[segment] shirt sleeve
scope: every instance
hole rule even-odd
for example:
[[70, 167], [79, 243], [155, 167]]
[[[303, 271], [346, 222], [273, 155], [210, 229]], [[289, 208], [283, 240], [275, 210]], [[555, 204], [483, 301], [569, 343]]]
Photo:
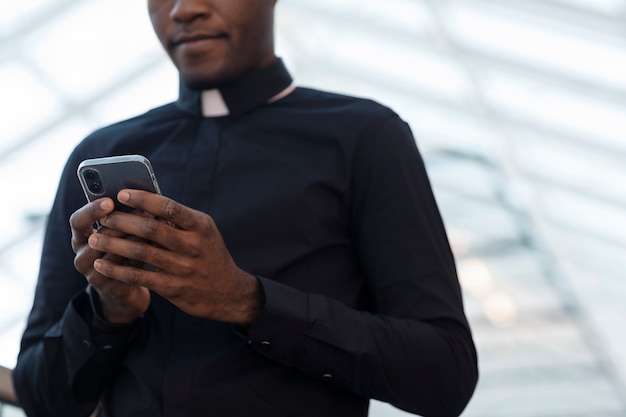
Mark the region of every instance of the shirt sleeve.
[[106, 384], [121, 361], [123, 353], [134, 330], [132, 326], [117, 328], [103, 326], [95, 313], [85, 278], [73, 268], [73, 252], [70, 245], [70, 233], [67, 226], [69, 214], [83, 203], [80, 189], [75, 187], [74, 170], [70, 161], [64, 171], [59, 190], [48, 220], [35, 299], [22, 340], [21, 349], [13, 375], [16, 392], [21, 405], [29, 417], [43, 416], [54, 417], [88, 416], [95, 408]]
[[106, 385], [111, 379], [123, 355], [135, 329], [135, 324], [113, 328], [105, 328], [97, 325], [97, 320], [93, 315], [93, 309], [88, 292], [83, 292], [75, 297], [67, 307], [62, 318], [45, 333], [42, 340], [22, 352], [14, 374], [14, 381], [20, 403], [29, 416], [87, 416], [94, 410]]
[[269, 279], [260, 277], [266, 299], [265, 309], [248, 332], [252, 345], [269, 358], [298, 369], [309, 375], [362, 396], [388, 402], [399, 408], [426, 416], [458, 416], [471, 398], [477, 379], [477, 362], [475, 348], [465, 315], [453, 257], [422, 160], [408, 126], [394, 115], [370, 126], [362, 134], [354, 154], [352, 183], [350, 192], [353, 245], [374, 305], [370, 311], [359, 311], [329, 297], [300, 291]]

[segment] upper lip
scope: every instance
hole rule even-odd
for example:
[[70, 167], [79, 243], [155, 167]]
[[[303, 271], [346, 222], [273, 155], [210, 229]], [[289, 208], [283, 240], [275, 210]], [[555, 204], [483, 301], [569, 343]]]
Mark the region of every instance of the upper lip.
[[182, 32], [175, 35], [171, 38], [171, 44], [175, 46], [194, 41], [205, 39], [212, 39], [225, 37], [227, 36], [224, 32]]

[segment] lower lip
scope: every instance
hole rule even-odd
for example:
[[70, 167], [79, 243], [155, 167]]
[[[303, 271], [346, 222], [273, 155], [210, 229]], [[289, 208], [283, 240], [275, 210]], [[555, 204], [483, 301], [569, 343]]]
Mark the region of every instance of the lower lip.
[[218, 43], [224, 39], [218, 37], [216, 38], [205, 38], [191, 41], [183, 43], [177, 46], [181, 51], [189, 53], [205, 52], [214, 47]]

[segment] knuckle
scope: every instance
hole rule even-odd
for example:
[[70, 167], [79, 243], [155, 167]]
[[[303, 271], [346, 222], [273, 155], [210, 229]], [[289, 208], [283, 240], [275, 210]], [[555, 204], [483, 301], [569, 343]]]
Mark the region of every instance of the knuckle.
[[154, 252], [151, 256], [149, 262], [145, 262], [151, 264], [159, 268], [166, 268], [170, 265], [171, 265], [170, 259], [167, 254], [163, 254], [162, 252], [158, 251], [154, 251]]
[[90, 250], [89, 252], [87, 248], [80, 248], [76, 253], [73, 260], [74, 267], [80, 272], [84, 274], [89, 271], [93, 269], [93, 263], [97, 256], [91, 256]]
[[118, 220], [117, 216], [113, 213], [110, 213], [102, 218], [101, 221], [102, 223], [107, 225], [107, 227], [112, 228], [116, 228], [118, 224]]
[[199, 242], [195, 238], [191, 237], [186, 243], [185, 241], [185, 251], [187, 255], [191, 258], [198, 258], [202, 255], [202, 251], [200, 248]]
[[69, 224], [71, 228], [75, 230], [79, 230], [91, 225], [100, 217], [102, 213], [98, 211], [96, 203], [89, 203], [75, 211], [70, 215], [69, 220]]
[[82, 244], [77, 237], [73, 235], [71, 239], [71, 246], [74, 253], [77, 254], [81, 248]]
[[204, 255], [203, 246], [201, 240], [195, 235], [187, 236], [187, 239], [181, 243], [180, 247], [183, 247], [186, 255], [192, 259], [196, 259], [201, 257]]
[[75, 256], [77, 257], [74, 257], [74, 261], [73, 263], [76, 270], [84, 275], [86, 274], [87, 270], [88, 269], [84, 267], [84, 263], [79, 256]]
[[169, 218], [175, 217], [179, 214], [180, 210], [180, 208], [178, 204], [173, 200], [169, 199], [165, 199], [164, 202], [163, 211], [168, 219]]
[[158, 232], [160, 227], [160, 223], [156, 220], [152, 218], [146, 218], [141, 224], [141, 234], [148, 238], [154, 237]]
[[185, 288], [182, 284], [179, 279], [169, 279], [166, 286], [164, 290], [167, 294], [167, 298], [174, 300], [178, 300], [184, 297], [187, 292]]
[[202, 225], [202, 229], [204, 233], [204, 235], [208, 236], [211, 240], [213, 242], [217, 236], [218, 233], [217, 228], [212, 218], [208, 217], [205, 220]]
[[177, 266], [177, 274], [181, 276], [187, 276], [191, 275], [194, 271], [194, 264], [190, 260], [184, 259], [180, 261], [180, 262]]
[[201, 257], [202, 253], [202, 252], [198, 247], [194, 246], [191, 246], [187, 251], [188, 256], [192, 258], [193, 259], [197, 259]]
[[112, 275], [114, 271], [114, 267], [110, 264], [107, 262], [105, 262], [101, 264], [99, 272], [105, 276], [109, 277], [112, 276]]
[[135, 242], [131, 247], [132, 258], [134, 259], [141, 260], [145, 260], [147, 255], [147, 245], [141, 242]]
[[106, 236], [101, 235], [94, 233], [90, 239], [92, 240], [88, 242], [88, 246], [89, 244], [93, 245], [97, 245], [97, 250], [104, 252], [106, 252], [111, 249], [110, 239]]
[[135, 285], [139, 285], [139, 284], [143, 283], [143, 275], [141, 270], [134, 268], [130, 268], [127, 273], [126, 279], [127, 283]]
[[79, 213], [77, 210], [70, 215], [69, 222], [71, 228], [76, 228], [77, 226], [78, 221]]

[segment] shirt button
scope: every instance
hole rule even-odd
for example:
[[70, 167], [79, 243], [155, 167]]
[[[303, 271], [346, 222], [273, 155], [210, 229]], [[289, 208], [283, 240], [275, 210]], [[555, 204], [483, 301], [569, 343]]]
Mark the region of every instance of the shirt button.
[[111, 345], [106, 345], [102, 347], [102, 350], [105, 351], [109, 351], [113, 350], [113, 346]]
[[260, 342], [260, 347], [265, 350], [269, 350], [271, 347], [271, 342], [267, 341], [264, 341]]
[[85, 339], [84, 338], [81, 342], [82, 347], [86, 349], [89, 349], [91, 346], [91, 344], [89, 340]]
[[333, 379], [333, 375], [329, 373], [325, 373], [327, 374], [323, 374], [322, 377], [324, 380], [328, 380], [329, 381]]

